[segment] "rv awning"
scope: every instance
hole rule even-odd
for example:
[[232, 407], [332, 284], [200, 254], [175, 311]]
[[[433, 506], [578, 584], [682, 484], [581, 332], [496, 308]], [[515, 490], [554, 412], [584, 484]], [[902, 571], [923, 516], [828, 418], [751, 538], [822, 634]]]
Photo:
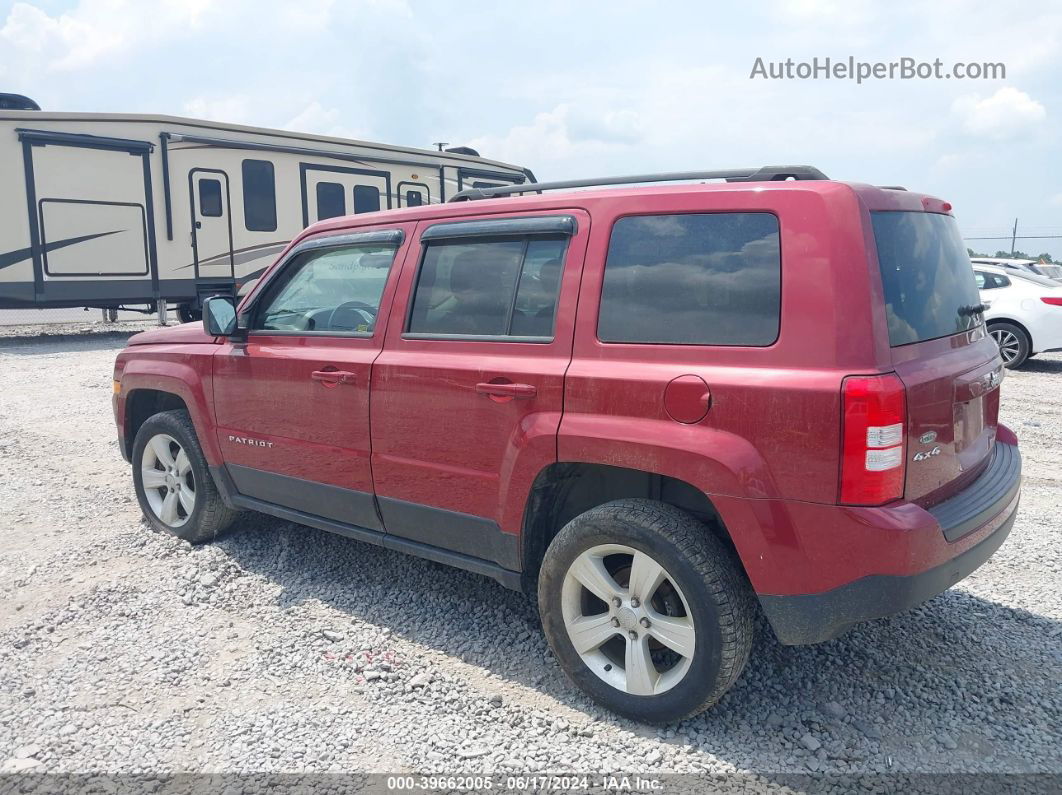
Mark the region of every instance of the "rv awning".
[[20, 141], [27, 141], [33, 144], [42, 145], [54, 144], [87, 148], [123, 151], [139, 154], [150, 153], [154, 150], [154, 143], [130, 139], [115, 138], [78, 133], [68, 133], [45, 130], [18, 128], [16, 132]]

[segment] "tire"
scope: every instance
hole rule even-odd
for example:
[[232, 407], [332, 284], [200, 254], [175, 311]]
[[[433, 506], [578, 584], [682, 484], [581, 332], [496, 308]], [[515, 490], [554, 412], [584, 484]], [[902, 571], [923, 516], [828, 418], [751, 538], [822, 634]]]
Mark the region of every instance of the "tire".
[[[703, 523], [676, 507], [646, 499], [624, 499], [601, 505], [573, 519], [558, 533], [547, 550], [539, 576], [538, 598], [544, 633], [560, 665], [572, 682], [602, 705], [619, 714], [643, 722], [667, 724], [712, 707], [737, 680], [748, 660], [754, 633], [755, 599], [730, 550]], [[663, 580], [634, 588], [650, 592], [649, 605], [641, 604], [629, 587], [632, 574], [641, 580], [654, 564], [661, 567]], [[613, 586], [620, 606], [592, 595], [584, 580], [603, 590]], [[569, 626], [581, 631], [583, 653], [577, 650]], [[608, 580], [596, 578], [603, 570]]]
[[[193, 544], [210, 542], [225, 533], [239, 513], [224, 504], [209, 471], [189, 415], [186, 410], [173, 410], [155, 414], [145, 421], [138, 431], [132, 448], [133, 478], [136, 496], [146, 519], [156, 530], [172, 534]], [[149, 486], [154, 487], [145, 488], [145, 478], [150, 478]], [[159, 452], [168, 452], [169, 459]]]
[[1011, 369], [1019, 368], [1029, 358], [1031, 351], [1031, 341], [1027, 333], [1020, 327], [1014, 324], [1006, 322], [997, 322], [989, 325], [989, 332], [996, 341], [1000, 348], [1000, 353], [1006, 368]]
[[178, 319], [183, 323], [187, 323], [198, 322], [202, 320], [202, 314], [201, 310], [194, 309], [188, 304], [180, 304], [177, 308]]

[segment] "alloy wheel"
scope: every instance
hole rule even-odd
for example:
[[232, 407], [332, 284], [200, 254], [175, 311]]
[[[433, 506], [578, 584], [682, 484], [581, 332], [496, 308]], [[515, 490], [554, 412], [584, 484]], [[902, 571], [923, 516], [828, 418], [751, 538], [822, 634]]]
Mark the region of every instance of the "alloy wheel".
[[169, 434], [157, 434], [150, 439], [144, 449], [141, 464], [141, 480], [146, 501], [157, 518], [171, 528], [178, 528], [186, 523], [194, 510], [196, 499], [195, 482], [190, 459], [180, 443]]
[[605, 682], [625, 693], [642, 696], [658, 695], [677, 685], [689, 670], [695, 652], [696, 634], [688, 602], [669, 573], [649, 554], [625, 545], [608, 544], [596, 546], [581, 553], [566, 572], [562, 588], [561, 609], [569, 639], [586, 666]]
[[995, 329], [991, 331], [991, 335], [996, 341], [999, 347], [1001, 356], [1005, 364], [1009, 364], [1016, 359], [1020, 352], [1021, 343], [1017, 335], [1006, 329]]

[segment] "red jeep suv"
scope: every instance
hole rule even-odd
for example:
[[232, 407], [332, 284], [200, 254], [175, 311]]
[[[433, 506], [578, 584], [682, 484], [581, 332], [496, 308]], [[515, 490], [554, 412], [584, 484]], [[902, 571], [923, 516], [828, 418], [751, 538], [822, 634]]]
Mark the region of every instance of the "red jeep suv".
[[738, 678], [751, 650], [755, 612], [760, 609], [782, 644], [808, 644], [833, 638], [854, 624], [909, 608], [950, 587], [985, 562], [1009, 534], [1019, 501], [1020, 461], [1015, 434], [997, 422], [1002, 364], [995, 341], [986, 334], [973, 273], [949, 203], [913, 192], [829, 180], [814, 168], [797, 166], [473, 189], [443, 204], [332, 219], [305, 229], [240, 304], [220, 296], [206, 302], [204, 324], [143, 332], [117, 357], [113, 409], [139, 501], [149, 524], [195, 543], [212, 540], [245, 508], [484, 574], [537, 595], [544, 631], [561, 667], [578, 686], [612, 710], [644, 721], [670, 722], [713, 705]]

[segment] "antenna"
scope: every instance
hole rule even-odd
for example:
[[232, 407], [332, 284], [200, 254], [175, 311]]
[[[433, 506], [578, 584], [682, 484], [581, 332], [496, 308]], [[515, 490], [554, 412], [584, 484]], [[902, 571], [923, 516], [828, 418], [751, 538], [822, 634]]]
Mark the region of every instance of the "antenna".
[[449, 145], [449, 142], [434, 142], [433, 145], [436, 146], [438, 151], [442, 152], [445, 146]]

